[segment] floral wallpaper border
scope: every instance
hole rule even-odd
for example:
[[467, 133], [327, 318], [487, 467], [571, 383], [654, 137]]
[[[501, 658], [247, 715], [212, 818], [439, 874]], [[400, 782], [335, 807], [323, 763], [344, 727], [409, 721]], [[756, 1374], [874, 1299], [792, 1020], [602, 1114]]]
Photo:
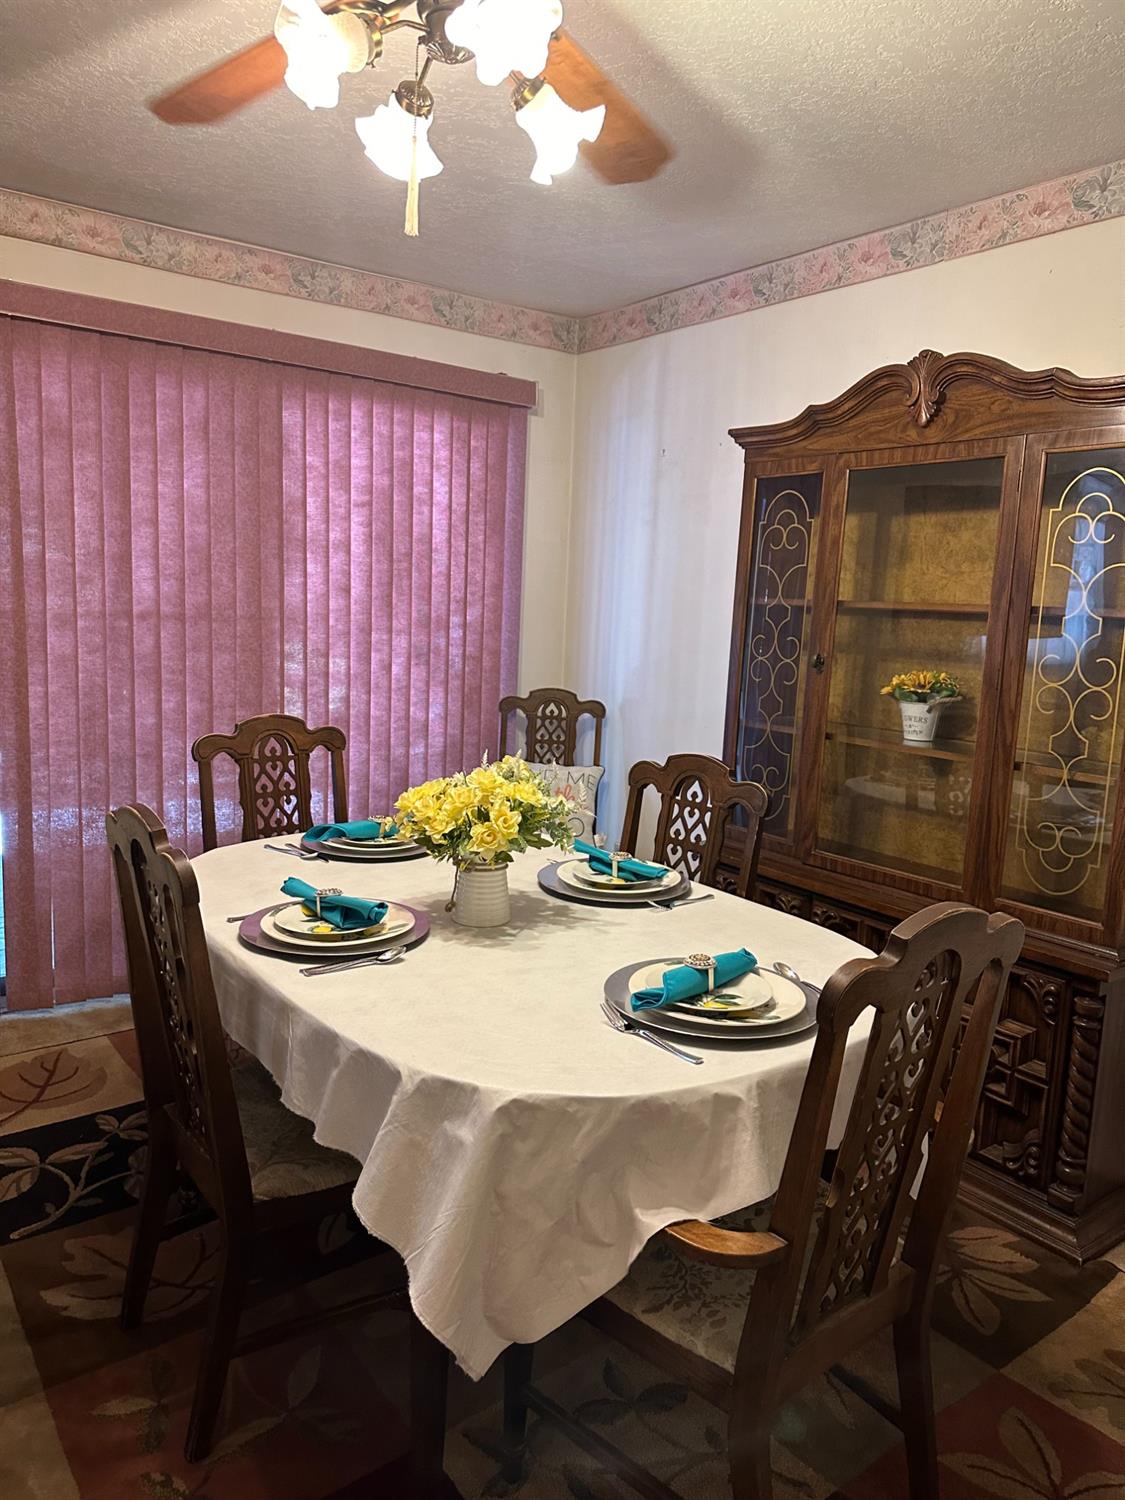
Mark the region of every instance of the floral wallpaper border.
[[209, 280], [570, 353], [577, 353], [581, 320], [467, 295], [436, 287], [147, 222], [0, 188], [0, 234]]
[[183, 274], [568, 353], [589, 352], [803, 297], [1125, 215], [1125, 160], [891, 227], [584, 318], [557, 315], [133, 219], [0, 188], [0, 234]]
[[588, 352], [819, 293], [950, 260], [1125, 214], [1125, 161], [1119, 161], [803, 253], [582, 319], [578, 352]]

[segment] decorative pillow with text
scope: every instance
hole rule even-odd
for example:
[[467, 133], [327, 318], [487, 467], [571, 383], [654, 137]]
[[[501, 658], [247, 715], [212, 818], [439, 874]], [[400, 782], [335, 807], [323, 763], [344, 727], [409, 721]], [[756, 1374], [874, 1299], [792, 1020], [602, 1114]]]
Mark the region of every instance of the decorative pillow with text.
[[544, 778], [553, 794], [562, 796], [573, 804], [573, 815], [569, 821], [571, 830], [576, 838], [591, 839], [594, 831], [597, 791], [604, 772], [604, 767], [529, 763], [531, 769]]

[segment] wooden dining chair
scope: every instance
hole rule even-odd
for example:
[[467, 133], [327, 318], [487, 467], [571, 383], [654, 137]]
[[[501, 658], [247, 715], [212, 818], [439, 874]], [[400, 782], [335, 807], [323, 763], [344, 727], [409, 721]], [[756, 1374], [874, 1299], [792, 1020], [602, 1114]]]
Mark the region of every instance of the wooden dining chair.
[[312, 826], [310, 756], [313, 750], [323, 747], [330, 753], [334, 821], [348, 820], [344, 753], [347, 741], [342, 730], [329, 726], [311, 729], [297, 716], [285, 714], [261, 714], [239, 722], [232, 734], [211, 733], [194, 741], [191, 754], [198, 765], [203, 845], [208, 850], [216, 847], [217, 837], [212, 761], [219, 755], [229, 756], [238, 765], [239, 797], [243, 817], [241, 841], [300, 832]]
[[[350, 1304], [237, 1339], [239, 1320], [251, 1278], [272, 1273], [283, 1260], [283, 1243], [305, 1238], [311, 1244], [324, 1217], [348, 1209], [359, 1166], [349, 1155], [316, 1144], [311, 1123], [285, 1108], [270, 1074], [248, 1057], [232, 1070], [220, 1021], [200, 912], [197, 881], [186, 854], [168, 844], [166, 831], [152, 810], [137, 804], [112, 810], [106, 817], [124, 924], [131, 998], [148, 1119], [149, 1141], [138, 1220], [123, 1292], [121, 1324], [126, 1329], [139, 1325], [159, 1243], [179, 1226], [165, 1221], [178, 1170], [186, 1174], [218, 1219], [221, 1245], [185, 1446], [190, 1462], [205, 1457], [210, 1448], [229, 1363], [234, 1355], [296, 1333], [322, 1318], [356, 1317], [374, 1307], [405, 1302], [399, 1277], [392, 1289], [352, 1300]], [[330, 1260], [319, 1256], [313, 1264], [317, 1273], [336, 1268]], [[373, 1238], [359, 1249], [391, 1253]]]
[[[767, 807], [767, 792], [757, 783], [735, 781], [726, 764], [706, 754], [678, 754], [669, 757], [663, 766], [650, 761], [636, 762], [629, 772], [629, 789], [620, 848], [637, 854], [645, 791], [652, 787], [660, 799], [653, 854], [654, 859], [700, 883], [730, 889], [739, 896], [749, 898], [756, 871], [762, 823]], [[733, 882], [720, 879], [719, 868], [726, 830], [737, 808], [743, 811], [745, 838], [741, 858]]]
[[521, 712], [525, 725], [525, 760], [538, 764], [574, 765], [579, 721], [585, 715], [594, 720], [593, 765], [601, 765], [602, 733], [607, 709], [600, 700], [581, 700], [571, 691], [559, 688], [532, 689], [525, 697], [507, 696], [500, 700], [499, 756], [507, 755], [512, 716]]
[[[586, 1311], [594, 1324], [688, 1383], [729, 1413], [729, 1454], [734, 1500], [771, 1500], [770, 1433], [777, 1409], [809, 1381], [837, 1365], [876, 1333], [891, 1327], [900, 1394], [897, 1408], [848, 1371], [835, 1372], [905, 1434], [911, 1500], [938, 1500], [938, 1473], [930, 1350], [930, 1318], [938, 1264], [968, 1146], [1005, 987], [1025, 931], [1018, 919], [944, 902], [912, 916], [893, 931], [881, 957], [848, 961], [827, 981], [817, 1008], [818, 1030], [778, 1191], [771, 1201], [716, 1223], [686, 1221], [669, 1226], [644, 1248], [624, 1281]], [[571, 1419], [530, 1385], [532, 1346], [514, 1346], [507, 1352], [505, 1414], [509, 1477], [518, 1478], [527, 1407], [567, 1424]], [[872, 1027], [830, 1186], [819, 1182], [850, 1027], [868, 1013]], [[624, 1456], [617, 1475], [647, 1497], [672, 1493]], [[911, 1195], [928, 1142], [928, 1155], [915, 1201]]]

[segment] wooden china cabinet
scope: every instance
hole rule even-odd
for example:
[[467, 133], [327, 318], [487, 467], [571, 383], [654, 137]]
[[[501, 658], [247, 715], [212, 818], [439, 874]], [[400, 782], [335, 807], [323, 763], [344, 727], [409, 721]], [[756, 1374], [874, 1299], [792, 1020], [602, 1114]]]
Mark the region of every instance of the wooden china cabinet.
[[[1125, 728], [1125, 378], [1083, 380], [1061, 369], [1027, 373], [983, 355], [923, 352], [907, 364], [880, 368], [833, 401], [778, 425], [731, 431], [746, 455], [724, 757], [739, 778], [760, 781], [769, 791], [757, 897], [876, 947], [897, 920], [933, 900], [958, 899], [1019, 915], [1029, 931], [996, 1038], [962, 1196], [1000, 1221], [1077, 1259], [1093, 1257], [1125, 1236], [1125, 800], [1118, 798]], [[963, 698], [944, 710], [933, 744], [904, 743], [898, 704], [878, 691], [894, 673], [918, 667], [950, 670], [960, 682]]]

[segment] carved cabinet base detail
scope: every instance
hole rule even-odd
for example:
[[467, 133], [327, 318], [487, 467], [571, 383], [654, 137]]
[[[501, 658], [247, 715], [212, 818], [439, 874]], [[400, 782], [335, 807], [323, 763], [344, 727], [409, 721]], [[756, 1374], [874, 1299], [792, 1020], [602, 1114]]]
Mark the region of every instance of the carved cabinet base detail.
[[[1101, 1254], [1125, 1238], [1125, 1161], [1117, 1097], [1125, 1092], [1118, 1067], [1110, 1064], [1118, 1038], [1107, 1038], [1107, 994], [1112, 987], [1111, 975], [1100, 989], [1086, 979], [1024, 961], [1015, 966], [997, 1030], [978, 1111], [974, 1143], [962, 1190], [964, 1200], [1013, 1229], [1080, 1262]], [[761, 903], [815, 922], [879, 952], [894, 921], [885, 916], [840, 904], [770, 879], [759, 879], [754, 897]]]

